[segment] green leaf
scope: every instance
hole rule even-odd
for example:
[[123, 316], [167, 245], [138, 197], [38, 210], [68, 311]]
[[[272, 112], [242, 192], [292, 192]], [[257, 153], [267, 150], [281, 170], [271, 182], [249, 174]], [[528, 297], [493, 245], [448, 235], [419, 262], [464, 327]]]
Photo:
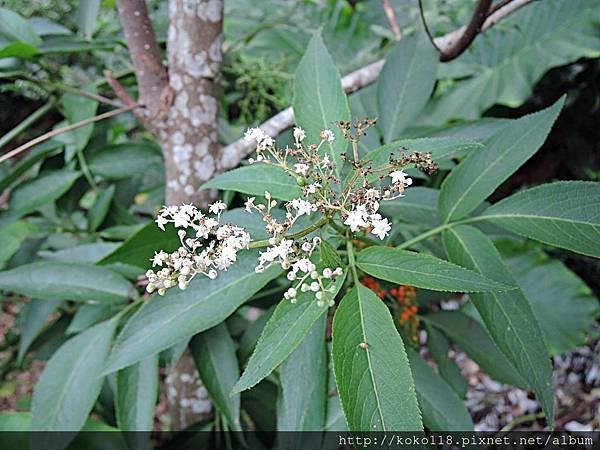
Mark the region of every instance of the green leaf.
[[148, 142], [129, 142], [122, 144], [116, 144], [104, 147], [95, 151], [89, 161], [89, 168], [92, 173], [111, 180], [128, 179], [135, 176], [143, 176], [152, 165], [161, 165], [163, 160], [160, 152], [154, 143]]
[[79, 31], [85, 38], [90, 39], [98, 25], [98, 20], [97, 20], [101, 4], [101, 0], [87, 0], [79, 3], [77, 14], [77, 22]]
[[19, 315], [19, 328], [20, 334], [17, 360], [20, 364], [30, 346], [45, 326], [50, 316], [59, 308], [62, 303], [60, 300], [33, 299], [23, 306]]
[[167, 252], [173, 252], [181, 245], [174, 228], [170, 226], [164, 231], [160, 230], [156, 224], [152, 220], [130, 237], [122, 244], [112, 252], [100, 260], [98, 264], [102, 265], [116, 263], [123, 263], [146, 269], [151, 267], [151, 259], [156, 251], [163, 250]]
[[17, 13], [5, 8], [0, 8], [0, 34], [13, 41], [20, 41], [29, 44], [34, 47], [38, 46], [42, 41], [40, 37], [35, 32], [31, 24], [27, 20]]
[[[70, 124], [74, 124], [86, 119], [88, 119], [96, 115], [98, 105], [98, 101], [80, 95], [68, 92], [62, 96], [61, 103], [66, 120]], [[95, 125], [92, 122], [91, 124], [83, 126], [69, 132], [61, 134], [58, 138], [61, 142], [73, 145], [76, 151], [83, 150], [87, 144], [92, 134]], [[96, 91], [94, 86], [90, 85], [83, 88], [94, 95]]]
[[441, 188], [438, 204], [441, 218], [445, 222], [453, 221], [464, 217], [478, 206], [503, 182], [507, 179], [541, 147], [564, 103], [564, 96], [551, 107], [536, 113], [521, 118], [512, 122], [491, 137], [484, 149], [472, 153], [456, 167], [444, 181]]
[[158, 354], [155, 354], [117, 372], [116, 378], [115, 408], [117, 423], [120, 429], [124, 431], [149, 431], [153, 430], [154, 409], [157, 398], [159, 377], [158, 370]]
[[403, 222], [433, 226], [437, 226], [440, 222], [438, 217], [437, 204], [439, 192], [437, 189], [417, 186], [406, 190], [404, 197], [381, 203], [380, 212], [384, 215], [391, 218], [397, 219]]
[[270, 192], [273, 198], [289, 201], [295, 198], [302, 197], [301, 190], [295, 178], [285, 172], [282, 168], [271, 165], [260, 163], [255, 164], [242, 167], [222, 173], [201, 186], [201, 189], [210, 189], [231, 190], [251, 195], [264, 196], [266, 191]]
[[448, 353], [450, 347], [449, 342], [445, 335], [434, 327], [427, 325], [427, 347], [432, 357], [437, 365], [439, 374], [460, 398], [464, 399], [466, 395], [468, 387], [467, 383], [458, 366], [449, 358]]
[[267, 323], [275, 309], [276, 305], [275, 305], [262, 313], [256, 320], [249, 325], [239, 341], [239, 347], [238, 351], [239, 355], [239, 359], [243, 366], [245, 366], [248, 359], [251, 355]]
[[436, 81], [438, 58], [438, 54], [425, 33], [420, 31], [412, 35], [407, 36], [397, 42], [386, 58], [385, 64], [378, 79], [377, 92], [379, 123], [383, 131], [384, 142], [388, 143], [400, 137], [402, 132], [411, 121], [417, 117], [429, 99]]
[[333, 342], [332, 353], [336, 383], [349, 430], [357, 432], [364, 431], [422, 431], [423, 429], [412, 376], [404, 346], [386, 306], [373, 292], [362, 285], [357, 285], [345, 295], [336, 311], [333, 322]]
[[360, 252], [357, 257], [357, 266], [362, 270], [372, 276], [399, 284], [406, 284], [421, 288], [440, 291], [465, 292], [482, 292], [512, 289], [512, 287], [485, 277], [476, 272], [438, 258], [425, 254], [378, 246], [372, 246]]
[[219, 411], [227, 420], [230, 430], [241, 431], [240, 414], [240, 395], [229, 395], [239, 376], [239, 368], [234, 343], [225, 324], [222, 323], [195, 336], [190, 343], [190, 348], [201, 379], [208, 392], [211, 399]]
[[[281, 366], [280, 371], [281, 395], [278, 403], [277, 422], [277, 431], [322, 431], [325, 424], [327, 377], [327, 352], [325, 340], [325, 333], [327, 318], [325, 314], [319, 317], [300, 344], [287, 358]], [[288, 441], [288, 448], [298, 448]]]
[[112, 200], [115, 192], [115, 187], [116, 186], [112, 185], [107, 188], [99, 192], [96, 200], [89, 212], [89, 223], [88, 227], [90, 231], [95, 231], [99, 227], [106, 217]]
[[[327, 294], [323, 300], [325, 305], [319, 306], [313, 292], [298, 292], [296, 304], [286, 299], [279, 302], [261, 334], [253, 353], [250, 358], [248, 364], [241, 377], [235, 386], [233, 392], [240, 392], [252, 387], [268, 375], [278, 366], [297, 348], [318, 319], [327, 312], [329, 299], [334, 298], [344, 282], [345, 274], [325, 287], [333, 286], [334, 292]], [[321, 271], [323, 266], [319, 265], [316, 269]]]
[[47, 141], [38, 146], [34, 147], [27, 156], [13, 166], [8, 174], [5, 175], [0, 181], [0, 191], [3, 191], [10, 186], [16, 181], [32, 167], [37, 163], [47, 157], [56, 155], [62, 151], [62, 144], [51, 141]]
[[88, 328], [93, 325], [109, 318], [117, 312], [120, 306], [113, 304], [87, 304], [87, 303], [80, 306], [71, 321], [66, 331], [67, 334], [73, 334], [78, 333]]
[[23, 242], [33, 233], [37, 230], [37, 227], [25, 221], [16, 221], [4, 226], [0, 229], [0, 266], [11, 258], [18, 250]]
[[48, 251], [41, 251], [37, 254], [44, 259], [75, 263], [94, 264], [112, 252], [119, 247], [119, 243], [107, 242], [94, 242], [96, 243], [83, 244], [52, 252]]
[[104, 378], [99, 376], [109, 349], [118, 320], [111, 320], [102, 323], [67, 341], [51, 358], [45, 368], [33, 394], [31, 430], [40, 431], [79, 431], [83, 426], [100, 392]]
[[128, 321], [119, 335], [104, 371], [109, 373], [132, 364], [179, 342], [185, 338], [217, 325], [234, 312], [240, 305], [282, 272], [275, 265], [259, 275], [254, 270], [257, 263], [257, 252], [250, 251], [238, 255], [238, 260], [228, 271], [222, 272], [215, 281], [203, 276], [198, 276], [191, 282], [186, 290], [182, 291], [177, 288], [171, 289], [162, 297], [156, 296], [144, 304]]
[[565, 65], [583, 58], [597, 58], [600, 54], [600, 38], [597, 31], [597, 24], [600, 17], [600, 2], [596, 0], [554, 0], [533, 3], [504, 19], [501, 27], [495, 27], [479, 35], [475, 44], [459, 58], [447, 64], [440, 65], [441, 70], [467, 66], [469, 72], [455, 74], [458, 79], [439, 96], [427, 106], [418, 120], [418, 124], [439, 125], [451, 119], [477, 120], [485, 110], [497, 103], [515, 108], [531, 97], [533, 87], [550, 68]]
[[32, 297], [49, 298], [60, 300], [108, 302], [121, 302], [133, 293], [133, 288], [128, 281], [121, 276], [105, 268], [79, 264], [59, 262], [34, 262], [8, 271], [0, 272], [0, 289]]
[[600, 183], [577, 181], [568, 181], [546, 184], [517, 193], [493, 205], [481, 215], [481, 219], [490, 220], [494, 223], [515, 233], [552, 245], [590, 256], [600, 257], [600, 217], [598, 203], [600, 196]]
[[14, 42], [7, 45], [0, 49], [0, 59], [2, 58], [17, 57], [15, 58], [27, 59], [31, 58], [38, 53], [38, 49], [32, 45], [22, 42]]
[[483, 325], [473, 318], [460, 311], [439, 311], [422, 316], [425, 323], [435, 327], [440, 330], [454, 342], [489, 375], [500, 382], [526, 388], [527, 384], [522, 378], [505, 356], [498, 348]]
[[436, 374], [414, 350], [406, 348], [415, 385], [420, 408], [423, 416], [423, 423], [430, 431], [473, 431], [473, 425], [472, 420], [464, 404], [446, 382]]
[[[550, 428], [553, 426], [554, 404], [552, 382], [552, 368], [549, 355], [540, 326], [529, 303], [519, 288], [508, 292], [494, 292], [487, 294], [472, 294], [471, 299], [479, 312], [496, 344], [536, 393], [544, 411]], [[516, 286], [516, 281], [504, 263], [492, 242], [478, 229], [467, 226], [459, 226], [444, 232], [443, 237], [444, 246], [451, 259], [460, 264], [471, 268], [484, 275], [504, 283]]]
[[80, 176], [80, 172], [65, 170], [48, 172], [17, 186], [12, 193], [10, 199], [9, 208], [15, 215], [22, 216], [34, 211], [43, 206], [57, 199], [70, 189], [73, 184]]
[[338, 176], [343, 165], [342, 154], [346, 154], [347, 142], [343, 138], [342, 133], [335, 124], [340, 121], [350, 121], [350, 112], [347, 99], [341, 84], [339, 73], [323, 41], [320, 30], [312, 38], [295, 72], [294, 95], [292, 104], [297, 125], [305, 130], [307, 142], [318, 144], [320, 140], [320, 132], [325, 129], [331, 129], [335, 134], [336, 138], [332, 143], [326, 142], [322, 145], [322, 153], [326, 153], [335, 164]]
[[530, 303], [536, 316], [539, 321], [551, 354], [554, 355], [566, 352], [585, 344], [587, 335], [590, 331], [599, 308], [598, 301], [593, 295], [590, 289], [576, 274], [571, 271], [560, 261], [550, 258], [542, 251], [537, 248], [526, 252], [521, 251], [512, 255], [505, 260]]

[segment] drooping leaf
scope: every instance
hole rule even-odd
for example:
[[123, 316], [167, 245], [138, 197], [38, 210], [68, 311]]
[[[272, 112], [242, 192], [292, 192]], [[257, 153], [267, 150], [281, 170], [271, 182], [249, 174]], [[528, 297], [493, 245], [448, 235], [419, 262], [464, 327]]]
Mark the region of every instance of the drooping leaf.
[[406, 190], [404, 197], [393, 200], [382, 202], [380, 207], [380, 211], [384, 216], [404, 222], [433, 226], [437, 226], [439, 222], [437, 207], [437, 203], [439, 190], [426, 187], [417, 186]]
[[[158, 355], [155, 354], [117, 372], [116, 378], [115, 408], [117, 423], [120, 429], [124, 431], [149, 431], [153, 430], [154, 409], [158, 393]], [[135, 436], [132, 432], [125, 437]]]
[[61, 170], [43, 174], [16, 187], [12, 193], [9, 204], [9, 208], [15, 215], [22, 216], [34, 211], [48, 203], [52, 202], [64, 194], [80, 176], [80, 172], [65, 170]]
[[14, 183], [34, 165], [47, 157], [53, 156], [61, 152], [62, 144], [52, 141], [46, 141], [30, 150], [29, 154], [11, 168], [10, 172], [0, 179], [0, 191], [3, 191]]
[[190, 348], [201, 379], [208, 392], [211, 399], [219, 411], [227, 420], [230, 429], [241, 432], [240, 413], [240, 395], [229, 395], [239, 376], [239, 370], [234, 343], [225, 324], [222, 323], [195, 336], [190, 343]]
[[584, 344], [596, 316], [599, 306], [598, 301], [593, 295], [590, 289], [576, 274], [571, 271], [559, 260], [550, 258], [542, 251], [538, 249], [533, 249], [528, 251], [517, 251], [504, 258], [507, 264], [530, 303], [544, 333], [546, 342], [552, 355], [567, 352]]
[[449, 345], [449, 341], [443, 333], [434, 327], [427, 325], [427, 347], [432, 357], [437, 365], [439, 374], [461, 399], [465, 398], [468, 386], [466, 381], [455, 362], [450, 359], [448, 355]]
[[600, 15], [599, 0], [554, 0], [550, 2], [534, 2], [502, 21], [502, 27], [495, 27], [478, 36], [476, 44], [472, 46], [459, 58], [441, 66], [452, 77], [460, 78], [445, 92], [427, 106], [418, 120], [420, 124], [440, 125], [451, 119], [464, 119], [473, 120], [479, 118], [484, 111], [496, 103], [516, 108], [530, 97], [534, 86], [547, 71], [553, 67], [562, 66], [586, 57], [595, 58], [600, 55], [600, 38], [597, 32], [597, 25]]
[[59, 300], [110, 302], [121, 302], [133, 292], [132, 286], [125, 278], [105, 268], [80, 264], [59, 262], [37, 262], [24, 265], [8, 271], [0, 272], [0, 289], [38, 298], [51, 298]]
[[[550, 429], [553, 425], [554, 405], [552, 382], [552, 368], [549, 355], [540, 326], [528, 301], [519, 288], [508, 292], [493, 292], [485, 294], [472, 294], [471, 298], [496, 344], [535, 392], [545, 413]], [[456, 262], [503, 283], [517, 286], [517, 282], [503, 262], [492, 242], [480, 231], [475, 228], [467, 226], [459, 226], [443, 232], [443, 242], [449, 257]]]
[[79, 431], [83, 426], [100, 392], [104, 377], [99, 376], [107, 356], [117, 322], [115, 319], [97, 325], [83, 333], [67, 341], [52, 357], [46, 366], [35, 388], [32, 404], [32, 417], [31, 430], [46, 431]]
[[151, 267], [151, 259], [156, 252], [162, 249], [166, 252], [173, 252], [181, 245], [175, 229], [171, 226], [166, 226], [163, 232], [152, 220], [130, 237], [112, 252], [101, 259], [98, 264], [103, 265], [115, 263], [122, 263], [146, 269]]
[[235, 386], [233, 392], [240, 392], [252, 387], [268, 375], [288, 357], [298, 346], [312, 328], [314, 323], [327, 312], [329, 299], [333, 299], [343, 284], [346, 275], [339, 277], [325, 288], [333, 287], [334, 292], [324, 296], [325, 305], [319, 305], [313, 292], [298, 293], [295, 304], [285, 298], [279, 302], [261, 334], [256, 346], [241, 377]]
[[468, 411], [463, 403], [449, 385], [428, 366], [414, 350], [408, 348], [407, 352], [414, 381], [420, 408], [423, 416], [423, 423], [430, 431], [473, 431], [473, 423]]
[[483, 325], [473, 318], [460, 311], [438, 311], [421, 316], [425, 322], [441, 331], [454, 342], [490, 376], [498, 381], [520, 387], [527, 387], [527, 384], [505, 356], [498, 348]]
[[[96, 113], [98, 106], [98, 101], [73, 93], [67, 92], [62, 96], [61, 104], [68, 124], [74, 124], [86, 119], [93, 117]], [[72, 145], [75, 151], [83, 150], [87, 144], [90, 138], [95, 125], [91, 123], [58, 136], [57, 139], [64, 143]], [[84, 86], [84, 90], [88, 91], [95, 95], [95, 86]], [[69, 159], [69, 153], [67, 153], [65, 158]]]
[[97, 304], [93, 303], [87, 304], [87, 303], [80, 306], [70, 322], [66, 332], [68, 334], [73, 334], [78, 333], [100, 322], [109, 318], [119, 310], [119, 305], [113, 304]]
[[116, 186], [112, 185], [107, 188], [99, 192], [96, 201], [92, 207], [89, 212], [89, 225], [88, 227], [90, 231], [95, 231], [99, 227], [106, 217], [112, 200], [115, 192], [115, 187]]
[[420, 31], [412, 35], [404, 37], [394, 46], [386, 58], [385, 64], [378, 79], [377, 90], [377, 95], [379, 119], [384, 138], [384, 142], [388, 143], [400, 137], [404, 129], [411, 121], [417, 117], [429, 99], [436, 81], [438, 58], [438, 53], [424, 32]]
[[325, 424], [326, 394], [327, 382], [327, 352], [325, 340], [326, 315], [321, 315], [313, 325], [302, 342], [287, 358], [283, 363], [280, 370], [281, 395], [278, 403], [277, 424], [277, 431], [322, 431]]
[[545, 243], [590, 256], [600, 257], [600, 211], [598, 207], [598, 199], [600, 195], [600, 183], [577, 181], [566, 181], [546, 184], [517, 193], [493, 205], [484, 212], [481, 217], [513, 232]]
[[222, 272], [216, 280], [211, 280], [207, 277], [198, 276], [191, 282], [186, 290], [170, 289], [164, 297], [157, 296], [145, 303], [127, 322], [117, 339], [105, 369], [106, 374], [125, 367], [173, 345], [184, 339], [214, 326], [226, 318], [245, 301], [279, 274], [280, 270], [275, 265], [259, 275], [255, 271], [257, 253], [253, 250], [238, 255], [238, 260], [226, 272]]
[[62, 302], [59, 300], [33, 299], [23, 306], [19, 315], [19, 326], [20, 334], [17, 361], [21, 362], [30, 346], [45, 326], [50, 316], [58, 309]]
[[335, 163], [338, 175], [343, 165], [341, 155], [346, 153], [347, 144], [335, 122], [350, 120], [350, 113], [347, 98], [341, 84], [339, 73], [324, 43], [320, 32], [316, 32], [311, 40], [302, 59], [299, 64], [295, 74], [293, 106], [296, 123], [306, 131], [306, 138], [308, 143], [320, 143], [320, 132], [325, 129], [330, 129], [335, 133], [336, 139], [332, 142], [325, 142], [322, 147], [322, 154], [328, 154], [331, 161]]
[[17, 13], [5, 8], [0, 8], [0, 35], [4, 36], [12, 41], [19, 41], [29, 44], [34, 47], [37, 47], [42, 41], [29, 22], [29, 21]]
[[201, 186], [202, 189], [213, 188], [211, 189], [231, 190], [251, 195], [258, 195], [263, 196], [267, 190], [274, 198], [288, 201], [302, 196], [300, 188], [296, 180], [290, 175], [285, 172], [282, 168], [266, 164], [256, 163], [252, 165], [245, 166], [222, 173]]
[[87, 39], [91, 38], [98, 24], [97, 18], [100, 10], [101, 0], [88, 0], [79, 3], [77, 14], [77, 22], [80, 33]]
[[438, 204], [440, 216], [444, 222], [453, 221], [464, 217], [478, 206], [504, 181], [509, 177], [541, 147], [564, 103], [564, 96], [551, 107], [536, 113], [524, 117], [512, 122], [490, 138], [485, 148], [471, 154], [456, 167], [444, 181], [440, 192]]
[[90, 170], [93, 174], [98, 175], [111, 180], [127, 179], [135, 176], [142, 176], [151, 165], [162, 165], [162, 157], [160, 152], [152, 142], [129, 142], [127, 143], [110, 145], [96, 150], [90, 159], [89, 164]]
[[345, 417], [350, 431], [419, 431], [423, 430], [413, 379], [402, 340], [397, 332], [391, 316], [385, 305], [373, 292], [359, 284], [351, 289], [343, 298], [335, 313], [333, 324], [333, 342], [332, 353], [336, 382]]
[[512, 287], [498, 282], [465, 268], [441, 259], [425, 254], [378, 246], [372, 246], [360, 252], [357, 257], [357, 264], [360, 269], [375, 277], [399, 284], [406, 284], [421, 288], [442, 291], [465, 292], [483, 292], [512, 289]]
[[15, 221], [0, 228], [0, 267], [14, 255], [18, 250], [23, 242], [33, 233], [37, 230], [37, 226], [24, 221]]

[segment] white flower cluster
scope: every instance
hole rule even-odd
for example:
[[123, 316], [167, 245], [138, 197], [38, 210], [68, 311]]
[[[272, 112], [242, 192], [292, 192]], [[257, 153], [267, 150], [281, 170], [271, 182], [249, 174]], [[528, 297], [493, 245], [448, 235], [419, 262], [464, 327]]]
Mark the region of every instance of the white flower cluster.
[[220, 224], [221, 214], [226, 208], [225, 203], [218, 201], [209, 206], [209, 211], [215, 216], [211, 217], [205, 215], [193, 205], [169, 206], [162, 209], [156, 220], [159, 227], [164, 231], [166, 224], [171, 223], [177, 228], [181, 246], [174, 252], [169, 254], [163, 251], [157, 252], [152, 260], [153, 267], [162, 267], [156, 271], [148, 270], [146, 274], [149, 282], [146, 289], [150, 293], [156, 290], [162, 296], [168, 288], [178, 285], [180, 289], [185, 289], [191, 280], [198, 274], [202, 274], [212, 279], [216, 278], [219, 270], [226, 270], [236, 261], [238, 251], [248, 247], [251, 240], [250, 235], [241, 227], [229, 224]]
[[[417, 162], [421, 159], [410, 158], [385, 166], [392, 183], [382, 187], [371, 186], [366, 175], [375, 172], [370, 168], [364, 168], [355, 161], [355, 175], [340, 195], [332, 186], [341, 182], [335, 175], [335, 167], [330, 160], [328, 155], [319, 151], [324, 143], [334, 141], [335, 135], [330, 129], [323, 130], [320, 134], [321, 142], [317, 145], [304, 145], [302, 141], [306, 138], [306, 133], [303, 129], [296, 127], [293, 132], [295, 148], [278, 149], [273, 139], [257, 127], [248, 129], [245, 135], [246, 142], [256, 141], [257, 162], [277, 165], [294, 177], [303, 188], [304, 198], [297, 198], [286, 204], [289, 221], [287, 229], [282, 224], [276, 225], [271, 224], [267, 230], [277, 238], [282, 230], [286, 231], [295, 221], [297, 217], [319, 211], [331, 217], [339, 213], [344, 223], [353, 232], [364, 230], [371, 233], [382, 240], [389, 235], [391, 224], [387, 218], [383, 218], [378, 212], [380, 201], [393, 199], [403, 196], [404, 190], [413, 183], [404, 171], [396, 167], [406, 162]], [[371, 125], [373, 121], [362, 121], [357, 127], [358, 132], [362, 133], [366, 127]], [[248, 211], [253, 210], [255, 198], [249, 198], [246, 206]], [[262, 211], [270, 223], [272, 219], [268, 208], [262, 206]], [[350, 125], [345, 125], [344, 136], [350, 136]], [[268, 197], [268, 202], [277, 205]]]

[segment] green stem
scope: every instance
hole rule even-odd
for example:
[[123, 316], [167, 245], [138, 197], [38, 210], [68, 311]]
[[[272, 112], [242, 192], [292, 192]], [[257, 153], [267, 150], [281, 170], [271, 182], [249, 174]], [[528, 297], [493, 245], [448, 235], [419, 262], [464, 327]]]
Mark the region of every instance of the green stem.
[[[285, 238], [294, 240], [305, 236], [320, 228], [326, 224], [330, 220], [326, 215], [312, 225], [298, 232], [285, 236]], [[270, 245], [268, 240], [260, 240], [249, 243], [249, 248], [259, 248], [266, 247]]]
[[352, 272], [355, 283], [357, 286], [359, 283], [359, 279], [356, 267], [355, 257], [354, 253], [354, 249], [352, 241], [349, 237], [346, 242], [347, 253], [348, 255], [349, 266]]
[[55, 106], [55, 99], [52, 99], [28, 116], [21, 122], [11, 130], [0, 138], [0, 148], [6, 145], [22, 132], [33, 124]]
[[83, 173], [88, 182], [94, 191], [97, 191], [97, 185], [94, 180], [84, 155], [83, 154], [83, 150], [79, 149], [78, 148], [77, 153], [78, 160]]

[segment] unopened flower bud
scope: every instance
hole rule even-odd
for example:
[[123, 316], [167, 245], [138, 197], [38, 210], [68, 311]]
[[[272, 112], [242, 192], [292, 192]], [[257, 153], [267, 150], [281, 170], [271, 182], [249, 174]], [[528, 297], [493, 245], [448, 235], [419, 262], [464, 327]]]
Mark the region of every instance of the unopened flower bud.
[[310, 286], [308, 284], [304, 283], [303, 283], [301, 287], [301, 291], [304, 292], [306, 292], [310, 290]]
[[211, 279], [215, 279], [217, 276], [217, 271], [213, 269], [211, 269], [208, 273], [208, 277]]
[[333, 273], [333, 271], [329, 268], [325, 268], [322, 273], [324, 278], [328, 279], [332, 277]]
[[308, 252], [312, 249], [312, 247], [311, 243], [307, 242], [303, 243], [301, 248], [302, 248], [303, 251]]
[[318, 291], [320, 292], [316, 292], [315, 297], [319, 300], [321, 300], [322, 299], [324, 294], [323, 293], [322, 291]]
[[152, 293], [156, 289], [156, 285], [154, 283], [150, 283], [146, 286], [146, 290], [148, 293]]
[[314, 292], [318, 292], [320, 289], [319, 283], [317, 282], [312, 282], [310, 285], [310, 290]]
[[319, 275], [317, 271], [312, 271], [310, 275], [311, 279], [315, 280], [317, 279]]
[[297, 276], [295, 272], [288, 272], [287, 275], [288, 280], [293, 281], [297, 278]]

